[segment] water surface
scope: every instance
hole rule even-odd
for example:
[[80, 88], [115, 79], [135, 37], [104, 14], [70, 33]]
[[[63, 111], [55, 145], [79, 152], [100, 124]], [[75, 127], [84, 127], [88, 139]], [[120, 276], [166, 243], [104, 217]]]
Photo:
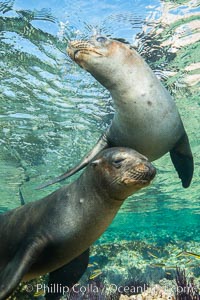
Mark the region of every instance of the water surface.
[[[174, 96], [191, 143], [195, 164], [194, 178], [190, 188], [183, 189], [168, 155], [155, 162], [158, 171], [156, 179], [149, 188], [129, 198], [123, 206], [112, 224], [96, 244], [138, 240], [150, 243], [163, 244], [189, 242], [186, 250], [191, 251], [191, 243], [196, 243], [194, 251], [198, 250], [200, 235], [200, 209], [199, 204], [200, 192], [199, 183], [200, 139], [199, 126], [200, 122], [199, 97], [199, 3], [195, 1], [164, 2], [155, 0], [115, 1], [70, 1], [25, 1], [0, 1], [0, 41], [1, 45], [0, 62], [0, 170], [0, 193], [1, 197], [0, 210], [2, 212], [20, 205], [19, 186], [27, 202], [36, 200], [58, 188], [61, 184], [39, 191], [34, 190], [39, 184], [62, 173], [75, 164], [94, 144], [110, 123], [114, 113], [112, 99], [107, 91], [87, 73], [72, 62], [66, 54], [66, 48], [69, 40], [88, 37], [92, 34], [98, 32], [114, 38], [120, 38], [136, 47]], [[67, 181], [68, 182], [75, 179], [78, 175]]]

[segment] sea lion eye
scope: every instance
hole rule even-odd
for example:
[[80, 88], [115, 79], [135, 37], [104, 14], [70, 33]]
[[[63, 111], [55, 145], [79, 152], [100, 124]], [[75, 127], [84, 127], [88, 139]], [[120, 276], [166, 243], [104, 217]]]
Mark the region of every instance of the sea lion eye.
[[120, 168], [122, 164], [122, 162], [126, 159], [124, 158], [121, 158], [114, 160], [113, 163], [112, 163], [115, 168]]
[[107, 39], [108, 38], [102, 37], [98, 37], [96, 38], [97, 42], [104, 43]]

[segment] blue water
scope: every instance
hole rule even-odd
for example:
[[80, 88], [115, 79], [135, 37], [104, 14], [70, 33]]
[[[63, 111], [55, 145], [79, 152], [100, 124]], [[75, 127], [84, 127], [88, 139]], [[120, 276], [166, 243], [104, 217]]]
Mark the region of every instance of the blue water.
[[[193, 181], [189, 189], [183, 189], [168, 155], [155, 162], [158, 175], [150, 187], [134, 195], [127, 200], [111, 225], [96, 244], [136, 240], [160, 245], [187, 242], [187, 251], [191, 250], [198, 252], [200, 237], [200, 188], [199, 183], [200, 167], [200, 133], [199, 84], [192, 76], [198, 76], [197, 68], [188, 71], [184, 69], [199, 62], [199, 43], [196, 38], [176, 49], [173, 44], [165, 46], [165, 42], [177, 38], [180, 42], [184, 36], [192, 36], [199, 32], [195, 25], [200, 13], [200, 9], [195, 3], [184, 1], [184, 5], [175, 4], [170, 13], [179, 20], [166, 28], [167, 17], [163, 17], [165, 4], [163, 1], [107, 1], [86, 0], [74, 1], [64, 0], [32, 1], [0, 1], [0, 41], [1, 45], [0, 60], [0, 170], [0, 212], [20, 206], [19, 191], [20, 186], [26, 202], [37, 200], [58, 188], [61, 183], [40, 191], [34, 190], [40, 183], [61, 174], [87, 153], [110, 123], [114, 113], [112, 100], [108, 92], [87, 73], [72, 62], [66, 54], [66, 49], [69, 39], [85, 38], [97, 32], [116, 38], [121, 38], [134, 45], [155, 71], [173, 95], [175, 99], [190, 140], [195, 162], [195, 171]], [[185, 22], [187, 31], [178, 27]], [[188, 16], [183, 22], [177, 23], [184, 16]], [[77, 175], [66, 182], [74, 181]], [[192, 243], [196, 244], [195, 248], [191, 248]]]

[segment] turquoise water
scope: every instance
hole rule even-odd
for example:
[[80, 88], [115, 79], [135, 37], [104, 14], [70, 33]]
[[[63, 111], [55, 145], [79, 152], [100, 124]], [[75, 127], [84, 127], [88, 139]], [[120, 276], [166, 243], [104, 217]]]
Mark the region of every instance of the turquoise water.
[[[168, 155], [155, 162], [157, 169], [157, 176], [151, 186], [129, 198], [125, 203], [112, 224], [96, 244], [101, 244], [124, 241], [144, 241], [148, 244], [166, 245], [187, 243], [187, 251], [199, 252], [200, 232], [200, 187], [199, 183], [200, 167], [200, 148], [199, 55], [200, 51], [199, 38], [199, 22], [200, 10], [198, 1], [179, 1], [178, 5], [174, 2], [138, 0], [132, 1], [87, 1], [83, 0], [75, 1], [38, 1], [0, 1], [0, 41], [1, 45], [0, 60], [0, 167], [0, 211], [2, 212], [20, 205], [19, 186], [27, 202], [36, 200], [58, 188], [60, 183], [41, 191], [34, 190], [39, 184], [61, 174], [76, 163], [94, 144], [110, 122], [114, 114], [113, 104], [108, 92], [87, 73], [72, 62], [66, 54], [66, 48], [69, 40], [77, 38], [85, 38], [96, 32], [116, 38], [121, 38], [135, 46], [174, 96], [191, 143], [195, 164], [195, 171], [192, 185], [187, 189], [183, 189]], [[75, 179], [77, 175], [67, 181], [68, 182]]]

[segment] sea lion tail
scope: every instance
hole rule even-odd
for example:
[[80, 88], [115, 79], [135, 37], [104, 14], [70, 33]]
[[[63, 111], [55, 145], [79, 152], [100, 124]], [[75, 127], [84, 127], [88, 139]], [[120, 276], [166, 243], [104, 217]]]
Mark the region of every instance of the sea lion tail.
[[190, 147], [188, 136], [187, 137], [186, 131], [184, 134], [175, 146], [170, 152], [171, 159], [180, 178], [182, 182], [182, 186], [185, 188], [189, 187], [190, 184], [193, 176], [194, 166], [193, 158], [192, 153]]
[[73, 175], [82, 169], [91, 162], [94, 157], [102, 150], [108, 147], [107, 132], [107, 130], [100, 138], [96, 144], [92, 149], [83, 159], [78, 165], [69, 170], [65, 173], [45, 183], [41, 185], [36, 188], [38, 190], [53, 184], [61, 181]]

